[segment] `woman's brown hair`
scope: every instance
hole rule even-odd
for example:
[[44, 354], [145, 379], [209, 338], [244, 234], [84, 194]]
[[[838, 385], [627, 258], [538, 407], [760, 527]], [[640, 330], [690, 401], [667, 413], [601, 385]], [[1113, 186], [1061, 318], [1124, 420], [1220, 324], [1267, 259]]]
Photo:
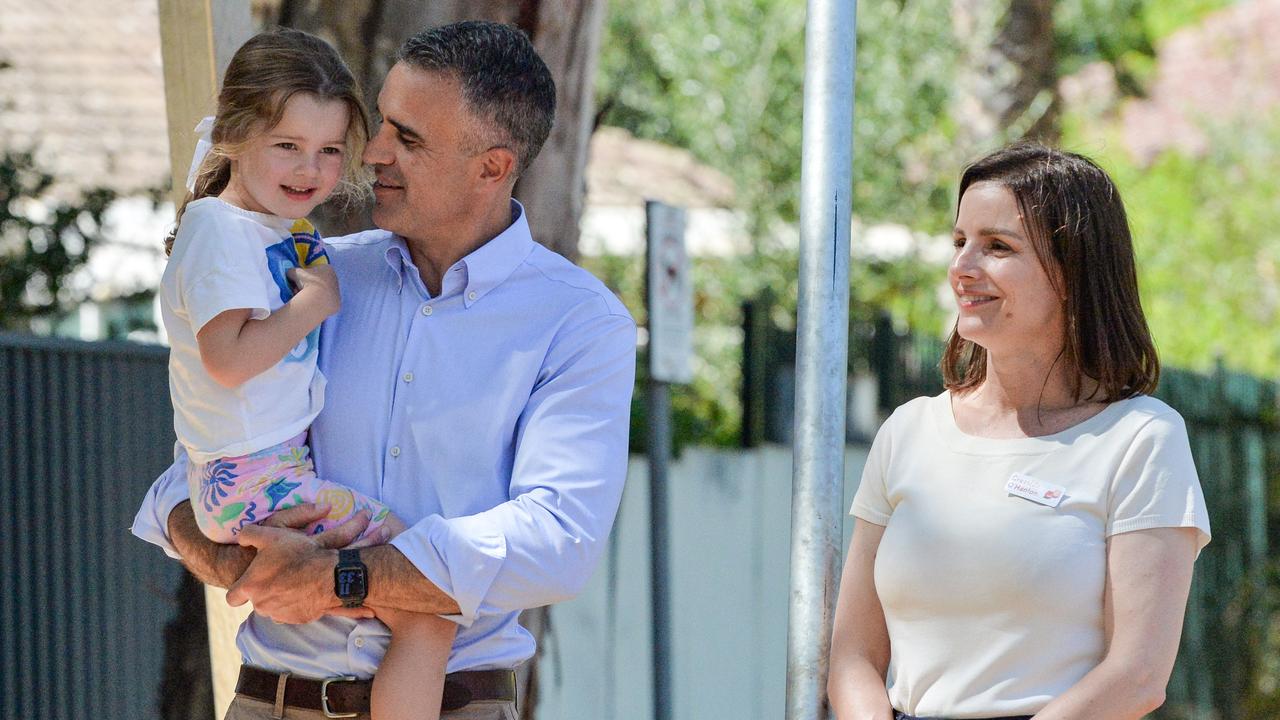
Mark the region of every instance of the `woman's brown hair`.
[[178, 209], [175, 227], [165, 240], [165, 253], [170, 254], [185, 207], [194, 200], [220, 194], [230, 181], [232, 160], [258, 134], [268, 131], [281, 121], [288, 99], [301, 92], [321, 99], [342, 101], [347, 105], [349, 118], [345, 139], [346, 160], [343, 175], [335, 194], [347, 198], [363, 195], [367, 190], [361, 156], [368, 137], [368, 116], [354, 77], [335, 49], [322, 39], [298, 30], [282, 28], [255, 35], [238, 49], [228, 65], [218, 100], [211, 136], [213, 147], [203, 161], [195, 177], [194, 190], [188, 193]]
[[[978, 182], [996, 182], [1014, 195], [1032, 244], [1055, 289], [1064, 296], [1065, 338], [1060, 362], [1075, 372], [1072, 393], [1076, 401], [1082, 400], [1082, 376], [1095, 380], [1099, 386], [1089, 399], [1110, 402], [1154, 391], [1159, 379], [1159, 361], [1140, 302], [1130, 228], [1120, 195], [1108, 175], [1088, 158], [1029, 141], [1002, 148], [970, 165], [962, 175], [958, 195], [961, 199], [969, 187]], [[950, 390], [964, 392], [976, 387], [986, 378], [987, 350], [963, 338], [953, 328], [941, 362], [945, 386]]]

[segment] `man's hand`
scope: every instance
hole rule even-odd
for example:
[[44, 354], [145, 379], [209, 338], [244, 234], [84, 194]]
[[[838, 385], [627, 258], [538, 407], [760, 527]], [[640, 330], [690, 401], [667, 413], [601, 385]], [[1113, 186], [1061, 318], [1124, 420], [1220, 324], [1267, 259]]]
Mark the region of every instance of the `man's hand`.
[[[254, 548], [216, 543], [210, 540], [200, 531], [190, 502], [182, 502], [172, 510], [168, 518], [168, 534], [188, 570], [202, 582], [216, 587], [227, 588], [235, 582], [249, 565], [254, 555]], [[274, 514], [264, 522], [276, 527], [301, 528], [327, 515], [328, 507], [304, 504]]]
[[[203, 583], [222, 588], [228, 588], [239, 579], [254, 558], [255, 550], [251, 547], [216, 543], [206, 538], [199, 529], [190, 502], [184, 502], [174, 508], [168, 518], [168, 534], [188, 570]], [[330, 509], [325, 505], [302, 504], [274, 513], [261, 524], [273, 527], [300, 529], [327, 516]]]
[[333, 571], [337, 558], [336, 548], [345, 547], [363, 532], [369, 521], [368, 512], [360, 511], [351, 520], [315, 536], [308, 536], [291, 530], [267, 526], [247, 526], [241, 529], [238, 539], [242, 550], [256, 553], [244, 571], [228, 590], [227, 601], [232, 607], [252, 602], [257, 613], [282, 623], [299, 624], [311, 622], [326, 614], [339, 614], [349, 617], [373, 617], [373, 611], [366, 608], [343, 610], [333, 590]]

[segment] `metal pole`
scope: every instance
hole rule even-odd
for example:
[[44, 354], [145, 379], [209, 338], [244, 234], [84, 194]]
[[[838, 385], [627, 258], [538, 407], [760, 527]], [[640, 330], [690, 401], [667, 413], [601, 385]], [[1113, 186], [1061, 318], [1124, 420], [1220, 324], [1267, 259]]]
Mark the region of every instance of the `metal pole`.
[[670, 607], [667, 494], [668, 461], [671, 455], [671, 412], [668, 383], [650, 378], [647, 385], [648, 438], [647, 447], [649, 459], [651, 552], [653, 696], [655, 720], [671, 720]]
[[828, 713], [825, 691], [841, 538], [848, 340], [849, 238], [851, 214], [853, 98], [856, 0], [809, 0], [806, 36], [800, 224], [800, 276], [799, 280], [792, 522], [791, 585], [788, 645], [787, 720], [824, 720]]

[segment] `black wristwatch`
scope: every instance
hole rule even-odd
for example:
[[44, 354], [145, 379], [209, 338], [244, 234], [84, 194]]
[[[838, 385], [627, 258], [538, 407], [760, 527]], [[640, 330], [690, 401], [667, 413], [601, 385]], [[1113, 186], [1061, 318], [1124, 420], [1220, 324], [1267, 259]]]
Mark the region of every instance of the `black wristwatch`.
[[360, 607], [368, 594], [368, 568], [360, 559], [359, 551], [355, 549], [341, 549], [339, 555], [338, 560], [334, 571], [335, 593], [343, 603], [344, 607]]

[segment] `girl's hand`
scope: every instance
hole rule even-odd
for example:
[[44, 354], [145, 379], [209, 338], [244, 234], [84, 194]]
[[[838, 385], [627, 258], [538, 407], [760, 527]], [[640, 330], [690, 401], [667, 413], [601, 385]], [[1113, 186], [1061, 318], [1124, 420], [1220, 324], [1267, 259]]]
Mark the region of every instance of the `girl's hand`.
[[382, 521], [382, 526], [376, 531], [359, 538], [345, 546], [351, 548], [364, 548], [387, 544], [391, 539], [403, 532], [407, 527], [406, 523], [392, 513], [387, 513]]
[[323, 264], [309, 267], [292, 268], [286, 272], [286, 276], [298, 289], [298, 295], [305, 293], [325, 311], [325, 316], [332, 315], [340, 309], [341, 299], [338, 280], [336, 274], [331, 265]]
[[387, 533], [387, 539], [388, 541], [405, 531], [407, 528], [407, 524], [393, 513], [388, 513], [383, 522], [384, 529]]

